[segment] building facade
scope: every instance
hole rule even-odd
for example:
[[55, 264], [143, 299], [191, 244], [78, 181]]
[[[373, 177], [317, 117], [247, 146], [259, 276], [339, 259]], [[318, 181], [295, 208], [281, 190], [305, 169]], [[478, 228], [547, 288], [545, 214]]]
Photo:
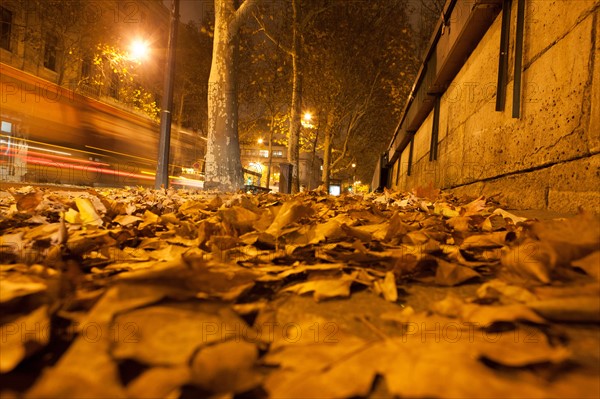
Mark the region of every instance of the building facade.
[[[271, 158], [269, 155], [269, 145], [265, 142], [259, 143], [242, 143], [241, 148], [241, 157], [243, 168], [246, 170], [255, 173], [245, 173], [245, 184], [258, 185], [258, 186], [267, 187], [267, 174], [271, 171], [268, 188], [274, 191], [280, 191], [280, 186], [282, 169], [288, 164], [287, 155], [287, 147], [282, 145], [273, 144]], [[320, 182], [322, 166], [322, 159], [318, 154], [308, 153], [301, 153], [299, 163], [299, 177], [301, 189], [305, 190], [309, 190], [317, 188]]]

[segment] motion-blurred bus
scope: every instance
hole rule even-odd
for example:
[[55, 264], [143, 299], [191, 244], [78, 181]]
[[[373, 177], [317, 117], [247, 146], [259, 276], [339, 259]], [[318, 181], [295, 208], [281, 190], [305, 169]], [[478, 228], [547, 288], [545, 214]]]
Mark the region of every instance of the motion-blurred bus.
[[[96, 100], [4, 64], [0, 64], [0, 182], [50, 183], [95, 186], [121, 186], [132, 185], [153, 186], [158, 153], [159, 126], [151, 119]], [[203, 180], [197, 153], [198, 134], [187, 130], [174, 128], [171, 135], [171, 154], [178, 154], [170, 169], [171, 184], [202, 188]]]

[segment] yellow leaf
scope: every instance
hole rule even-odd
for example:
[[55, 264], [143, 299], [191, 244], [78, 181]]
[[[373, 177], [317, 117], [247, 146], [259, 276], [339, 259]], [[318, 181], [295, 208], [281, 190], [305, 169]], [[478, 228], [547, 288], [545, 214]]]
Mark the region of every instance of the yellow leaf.
[[89, 199], [80, 197], [75, 199], [76, 205], [79, 211], [80, 217], [83, 225], [88, 225], [101, 226], [103, 223], [102, 219], [97, 213], [95, 208], [93, 204]]

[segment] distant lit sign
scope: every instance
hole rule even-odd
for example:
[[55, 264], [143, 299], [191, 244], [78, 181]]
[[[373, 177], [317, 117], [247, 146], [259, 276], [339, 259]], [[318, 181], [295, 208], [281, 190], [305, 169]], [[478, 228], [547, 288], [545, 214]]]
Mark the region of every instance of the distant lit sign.
[[1, 130], [2, 132], [11, 133], [12, 131], [12, 125], [10, 122], [2, 121], [1, 124]]
[[339, 185], [330, 185], [329, 189], [329, 193], [330, 195], [339, 196], [341, 193], [341, 186]]

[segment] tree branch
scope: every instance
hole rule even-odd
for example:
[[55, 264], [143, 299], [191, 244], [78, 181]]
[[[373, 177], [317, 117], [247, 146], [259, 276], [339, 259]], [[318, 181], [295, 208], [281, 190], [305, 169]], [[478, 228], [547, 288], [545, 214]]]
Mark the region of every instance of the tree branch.
[[233, 18], [229, 25], [229, 31], [231, 37], [235, 37], [240, 28], [241, 24], [247, 19], [249, 14], [252, 10], [258, 3], [263, 0], [245, 0], [237, 10], [235, 13]]
[[280, 49], [285, 53], [290, 56], [293, 56], [293, 52], [291, 48], [283, 44], [272, 35], [267, 29], [264, 23], [255, 15], [254, 16], [255, 20], [256, 20], [260, 27], [259, 31], [262, 31], [268, 39], [272, 42]]

